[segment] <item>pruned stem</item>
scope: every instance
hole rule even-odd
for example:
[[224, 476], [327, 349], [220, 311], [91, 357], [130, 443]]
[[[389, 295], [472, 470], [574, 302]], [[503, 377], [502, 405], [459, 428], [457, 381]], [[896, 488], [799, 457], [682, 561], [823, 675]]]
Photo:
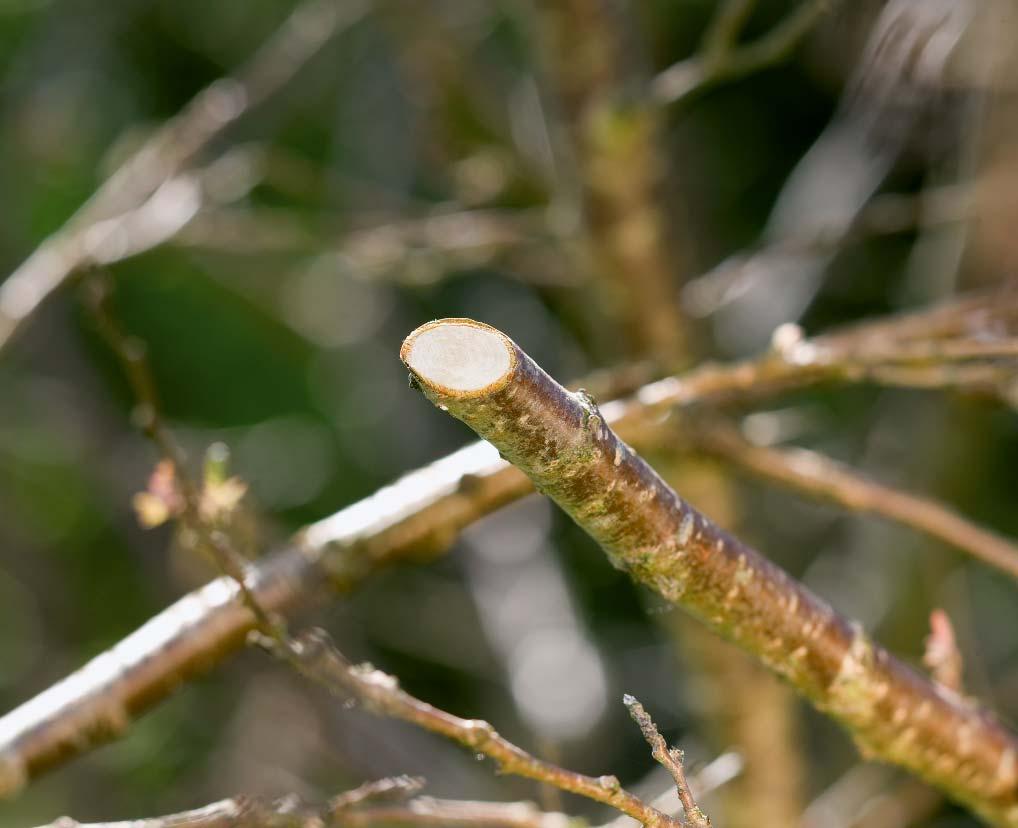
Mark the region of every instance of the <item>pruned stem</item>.
[[[552, 498], [602, 546], [614, 564], [759, 658], [821, 709], [844, 725], [867, 755], [902, 765], [966, 804], [995, 824], [1018, 826], [1018, 738], [987, 713], [926, 679], [879, 647], [861, 630], [764, 557], [718, 527], [683, 500], [611, 430], [590, 400], [564, 390], [502, 332], [470, 320], [440, 320], [417, 329], [405, 341], [400, 354], [420, 389], [431, 401], [467, 424], [528, 475], [538, 489]], [[468, 342], [469, 350], [450, 344]], [[466, 360], [484, 369], [460, 365]]]

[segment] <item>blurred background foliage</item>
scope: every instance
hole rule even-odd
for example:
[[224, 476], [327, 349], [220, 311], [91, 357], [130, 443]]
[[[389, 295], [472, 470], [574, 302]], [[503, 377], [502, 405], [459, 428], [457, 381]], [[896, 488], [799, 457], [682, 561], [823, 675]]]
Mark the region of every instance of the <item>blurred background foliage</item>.
[[[264, 548], [465, 442], [470, 434], [409, 390], [396, 354], [403, 335], [431, 317], [470, 316], [501, 327], [563, 382], [632, 355], [583, 255], [575, 170], [540, 31], [545, 3], [376, 0], [358, 21], [327, 43], [280, 92], [237, 121], [201, 155], [214, 169], [218, 198], [168, 243], [108, 267], [122, 324], [147, 343], [167, 420], [197, 466], [210, 442], [230, 445], [233, 471], [248, 482]], [[735, 744], [718, 744], [708, 724], [727, 700], [702, 679], [703, 658], [676, 642], [670, 612], [611, 567], [587, 537], [544, 502], [529, 499], [472, 528], [437, 563], [388, 570], [314, 614], [352, 658], [369, 660], [398, 675], [413, 693], [458, 713], [486, 718], [509, 737], [574, 769], [637, 783], [651, 768], [645, 745], [619, 702], [624, 691], [639, 697], [696, 768]], [[158, 458], [131, 422], [134, 400], [73, 283], [44, 305], [0, 358], [0, 705], [9, 710], [109, 646], [211, 574], [174, 550], [169, 529], [141, 530], [130, 505]], [[185, 0], [0, 0], [0, 272], [11, 273], [152, 130], [218, 77], [230, 74], [276, 31], [295, 4], [262, 0], [214, 4]], [[240, 792], [321, 795], [381, 774], [422, 773], [432, 794], [465, 798], [540, 798], [542, 793], [423, 733], [339, 707], [258, 653], [243, 653], [181, 691], [133, 726], [125, 738], [47, 776], [0, 810], [2, 825], [32, 825], [69, 812], [82, 821], [162, 814]], [[834, 3], [786, 59], [663, 108], [660, 141], [686, 267], [671, 287], [767, 241], [775, 201], [805, 153], [831, 123], [882, 2]], [[1015, 586], [1001, 575], [921, 536], [735, 476], [738, 528], [765, 552], [908, 659], [919, 660], [930, 608], [945, 607], [957, 626], [971, 691], [1014, 718], [1018, 683]], [[1018, 534], [1018, 435], [1013, 412], [991, 402], [927, 392], [838, 387], [791, 394], [755, 417], [784, 440], [819, 448], [885, 481], [938, 496], [1004, 534]], [[781, 321], [800, 321], [807, 332], [933, 300], [1010, 275], [1008, 234], [951, 221], [838, 242], [812, 294]], [[931, 188], [979, 184], [1001, 121], [992, 86], [948, 89], [929, 124], [904, 136], [875, 195], [918, 197]], [[620, 4], [628, 60], [648, 75], [694, 54], [718, 4], [706, 0]], [[819, 715], [798, 707], [806, 805], [860, 762], [848, 739]], [[687, 289], [692, 354], [729, 358], [757, 350], [761, 342]], [[756, 4], [743, 37], [764, 35], [799, 3], [769, 0]], [[895, 787], [894, 773], [878, 774], [825, 824], [848, 824], [861, 802]], [[961, 811], [935, 804], [920, 825], [971, 825]], [[599, 817], [588, 803], [569, 800], [566, 810]]]

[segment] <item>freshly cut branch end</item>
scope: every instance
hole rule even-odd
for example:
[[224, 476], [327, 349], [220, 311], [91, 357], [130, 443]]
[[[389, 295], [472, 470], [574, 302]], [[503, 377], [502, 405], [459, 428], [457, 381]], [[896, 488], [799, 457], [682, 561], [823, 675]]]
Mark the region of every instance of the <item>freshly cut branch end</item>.
[[515, 367], [515, 350], [510, 340], [494, 328], [468, 319], [453, 319], [437, 320], [420, 327], [407, 337], [401, 349], [401, 358], [418, 381], [439, 392], [454, 396], [489, 393], [505, 383]]
[[[417, 330], [405, 341], [401, 357], [426, 397], [488, 441], [593, 537], [619, 568], [755, 656], [825, 712], [843, 724], [868, 756], [904, 766], [975, 810], [992, 824], [1018, 828], [1018, 736], [981, 708], [921, 676], [870, 639], [863, 630], [755, 550], [724, 531], [680, 497], [609, 426], [606, 415], [586, 394], [566, 391], [511, 340], [483, 325], [463, 320], [443, 320]], [[447, 385], [454, 368], [473, 378], [461, 391]], [[461, 364], [479, 356], [486, 365], [472, 369]], [[509, 348], [508, 367], [494, 358]], [[428, 351], [415, 344], [430, 331]], [[474, 327], [483, 335], [463, 334], [463, 329]]]

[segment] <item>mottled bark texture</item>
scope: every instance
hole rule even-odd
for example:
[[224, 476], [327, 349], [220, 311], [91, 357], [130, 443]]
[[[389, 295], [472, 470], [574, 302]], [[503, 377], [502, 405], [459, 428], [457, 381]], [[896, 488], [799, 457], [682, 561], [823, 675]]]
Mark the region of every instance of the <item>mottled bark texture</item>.
[[[860, 627], [835, 613], [827, 604], [758, 553], [721, 529], [683, 500], [609, 428], [591, 399], [564, 390], [509, 339], [494, 329], [470, 320], [442, 320], [420, 327], [405, 340], [401, 355], [418, 386], [432, 402], [467, 424], [528, 475], [538, 489], [552, 498], [603, 547], [612, 563], [754, 655], [824, 711], [844, 725], [866, 756], [902, 765], [964, 803], [995, 825], [1018, 826], [1018, 739], [989, 714], [921, 676], [870, 640]], [[452, 363], [481, 358], [489, 366], [501, 364], [492, 351], [505, 349], [504, 371], [495, 377], [493, 370], [472, 374], [456, 387], [434, 382], [445, 330], [463, 326], [485, 333], [472, 342], [481, 353], [450, 353]], [[418, 359], [426, 344], [430, 360]]]

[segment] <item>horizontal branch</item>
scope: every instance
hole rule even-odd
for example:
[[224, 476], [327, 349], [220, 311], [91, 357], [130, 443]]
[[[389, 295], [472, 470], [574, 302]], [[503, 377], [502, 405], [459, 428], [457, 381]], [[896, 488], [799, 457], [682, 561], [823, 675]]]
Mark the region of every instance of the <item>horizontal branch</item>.
[[494, 802], [453, 800], [418, 797], [402, 805], [376, 806], [354, 810], [343, 814], [339, 825], [343, 828], [372, 828], [378, 826], [461, 826], [465, 828], [582, 828], [584, 821], [561, 813], [542, 811], [531, 802]]
[[323, 806], [314, 806], [290, 796], [275, 800], [268, 800], [250, 797], [235, 797], [183, 812], [156, 817], [101, 823], [82, 823], [65, 816], [42, 828], [238, 828], [374, 828], [378, 826], [456, 826], [460, 828], [577, 828], [585, 822], [561, 813], [541, 811], [531, 802], [494, 802], [455, 800], [418, 797], [401, 804], [363, 806], [359, 807], [340, 806], [334, 801]]
[[923, 677], [872, 641], [857, 624], [849, 621], [763, 556], [721, 529], [678, 496], [609, 426], [587, 396], [565, 391], [502, 332], [471, 320], [451, 319], [430, 323], [414, 331], [404, 343], [400, 354], [417, 385], [434, 404], [465, 423], [523, 471], [601, 545], [614, 565], [752, 654], [846, 728], [866, 755], [905, 767], [999, 826], [1018, 826], [1018, 737], [981, 709]]
[[615, 776], [593, 777], [571, 771], [537, 758], [505, 739], [486, 721], [460, 718], [412, 696], [401, 688], [396, 678], [367, 665], [353, 665], [340, 653], [324, 630], [313, 629], [286, 643], [263, 636], [261, 642], [268, 649], [293, 666], [303, 675], [324, 686], [331, 693], [345, 699], [353, 698], [374, 714], [403, 720], [456, 742], [477, 753], [495, 760], [500, 772], [529, 778], [610, 806], [640, 822], [646, 828], [683, 828], [678, 820], [650, 806], [623, 788]]
[[372, 781], [338, 795], [322, 805], [312, 805], [292, 796], [271, 800], [252, 797], [236, 797], [216, 802], [200, 808], [163, 816], [115, 822], [81, 823], [65, 816], [42, 828], [235, 828], [240, 825], [250, 828], [369, 828], [375, 826], [424, 826], [447, 825], [477, 828], [568, 828], [575, 821], [564, 814], [544, 812], [529, 802], [486, 802], [436, 799], [429, 797], [418, 797], [400, 804], [373, 804], [383, 800], [404, 799], [422, 788], [424, 780], [403, 776]]
[[[40, 773], [123, 734], [132, 720], [196, 675], [204, 673], [241, 647], [254, 625], [252, 614], [237, 601], [237, 588], [230, 578], [219, 578], [183, 598], [74, 673], [0, 718], [0, 798], [11, 796]], [[442, 553], [465, 526], [534, 490], [527, 476], [505, 463], [491, 445], [477, 442], [409, 475], [299, 532], [289, 545], [250, 564], [246, 580], [254, 598], [269, 613], [284, 613], [319, 598], [327, 585], [348, 590], [376, 569], [398, 561], [423, 561]], [[882, 363], [856, 359], [856, 352], [902, 341], [921, 341], [926, 338], [956, 338], [973, 329], [1011, 331], [1018, 318], [1018, 291], [1003, 290], [966, 297], [917, 313], [878, 320], [815, 339], [802, 339], [749, 360], [732, 364], [706, 364], [690, 372], [643, 386], [628, 401], [603, 405], [600, 412], [622, 438], [640, 449], [671, 436], [662, 432], [657, 423], [672, 407], [752, 400], [823, 381], [883, 380]], [[1015, 377], [1015, 366], [1011, 363], [998, 369]]]
[[1018, 578], [1018, 547], [1014, 542], [983, 527], [934, 500], [879, 483], [820, 453], [800, 448], [779, 449], [756, 445], [747, 440], [734, 427], [714, 423], [695, 427], [695, 448], [715, 455], [763, 479], [785, 485], [807, 496], [833, 503], [849, 510], [877, 515], [912, 528], [964, 551], [1013, 577]]

